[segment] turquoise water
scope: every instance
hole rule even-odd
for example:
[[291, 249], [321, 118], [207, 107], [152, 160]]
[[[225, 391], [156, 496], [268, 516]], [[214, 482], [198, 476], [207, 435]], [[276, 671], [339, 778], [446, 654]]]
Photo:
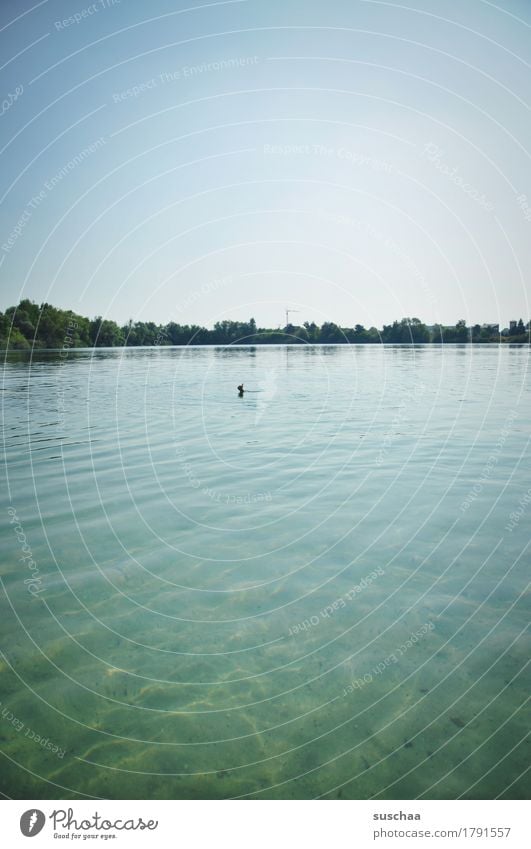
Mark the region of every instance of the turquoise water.
[[[3, 754], [0, 790], [13, 798], [522, 798], [529, 755], [526, 718], [529, 599], [526, 595], [531, 517], [529, 348], [488, 346], [328, 346], [102, 350], [8, 356], [2, 386], [6, 489], [0, 548], [2, 576], [0, 741]], [[235, 386], [243, 380], [248, 391], [239, 398]]]

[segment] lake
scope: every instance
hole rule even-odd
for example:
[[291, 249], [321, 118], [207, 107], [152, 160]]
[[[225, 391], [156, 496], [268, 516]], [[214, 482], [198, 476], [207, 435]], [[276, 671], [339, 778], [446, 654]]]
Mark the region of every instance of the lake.
[[0, 789], [11, 798], [251, 798], [298, 799], [524, 798], [529, 752], [526, 717], [529, 602], [528, 585], [531, 504], [529, 347], [493, 346], [294, 346], [107, 349], [7, 355], [2, 382], [5, 490], [0, 548], [2, 576], [0, 735], [4, 757]]

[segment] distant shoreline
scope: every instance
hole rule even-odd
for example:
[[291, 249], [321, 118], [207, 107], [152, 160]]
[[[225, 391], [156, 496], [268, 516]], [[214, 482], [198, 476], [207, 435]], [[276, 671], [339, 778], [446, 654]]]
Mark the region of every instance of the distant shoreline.
[[[225, 350], [229, 348], [235, 349], [274, 348], [318, 348], [379, 347], [437, 348], [458, 347], [464, 348], [489, 347], [497, 346], [503, 348], [529, 346], [529, 341], [522, 342], [518, 341], [504, 340], [505, 341], [471, 342], [409, 342], [382, 342], [378, 343], [360, 342], [330, 343], [310, 342], [303, 345], [299, 343], [256, 343], [223, 345], [214, 343], [166, 345], [125, 345], [78, 347], [69, 347], [68, 351], [74, 353], [79, 352], [131, 351], [199, 349]], [[5, 354], [25, 355], [40, 354], [64, 354], [64, 348], [35, 348], [26, 349], [0, 348], [0, 353]]]
[[467, 326], [465, 320], [458, 320], [454, 326], [438, 324], [427, 325], [415, 317], [396, 320], [380, 329], [357, 324], [353, 327], [342, 327], [333, 322], [324, 322], [321, 326], [307, 321], [299, 325], [287, 324], [282, 328], [259, 328], [254, 318], [244, 321], [225, 320], [216, 322], [212, 329], [190, 324], [181, 325], [171, 321], [164, 325], [131, 320], [121, 327], [116, 322], [98, 316], [92, 319], [45, 303], [38, 305], [25, 298], [18, 305], [7, 308], [5, 313], [0, 313], [0, 350], [54, 350], [137, 347], [223, 347], [276, 345], [284, 347], [298, 345], [451, 344], [506, 343], [527, 344], [531, 343], [531, 319], [525, 325], [522, 319], [510, 321], [510, 327], [501, 329], [499, 324], [478, 324]]

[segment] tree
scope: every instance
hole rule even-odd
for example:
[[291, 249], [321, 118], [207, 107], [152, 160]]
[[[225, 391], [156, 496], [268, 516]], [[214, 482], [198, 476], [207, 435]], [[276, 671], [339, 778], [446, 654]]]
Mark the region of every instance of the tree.
[[469, 342], [469, 331], [467, 327], [466, 322], [463, 318], [456, 323], [455, 328], [455, 342]]
[[320, 329], [313, 320], [311, 323], [306, 321], [303, 326], [304, 326], [308, 334], [308, 340], [311, 342], [315, 342], [319, 341], [320, 333]]
[[323, 343], [343, 343], [346, 341], [345, 336], [339, 326], [332, 322], [326, 322], [321, 326], [320, 337], [319, 341]]
[[99, 316], [90, 322], [90, 341], [96, 347], [112, 347], [124, 345], [124, 337], [123, 332], [113, 320], [104, 320]]
[[430, 341], [430, 337], [429, 332], [425, 324], [420, 321], [419, 319], [414, 317], [409, 322], [411, 341], [417, 343], [425, 343]]
[[309, 342], [309, 337], [307, 329], [303, 326], [299, 326], [294, 329], [294, 334], [295, 339], [299, 340], [302, 342]]
[[11, 327], [11, 322], [8, 321], [2, 331], [2, 335], [0, 339], [0, 345], [3, 349], [14, 350], [26, 350], [31, 348], [29, 341], [25, 338], [20, 330], [16, 327]]
[[432, 333], [432, 343], [441, 343], [445, 341], [444, 337], [444, 333], [445, 329], [442, 324], [437, 323], [433, 326]]
[[358, 323], [355, 326], [352, 334], [351, 341], [357, 343], [361, 343], [365, 342], [370, 341], [370, 335], [363, 325]]
[[61, 348], [64, 343], [68, 321], [67, 314], [47, 303], [42, 303], [40, 309], [40, 317], [36, 328], [37, 340], [36, 347], [57, 348]]

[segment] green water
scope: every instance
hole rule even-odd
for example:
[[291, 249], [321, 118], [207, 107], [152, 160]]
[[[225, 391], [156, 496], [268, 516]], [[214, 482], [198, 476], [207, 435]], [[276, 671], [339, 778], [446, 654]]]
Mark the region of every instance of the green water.
[[[524, 798], [529, 749], [526, 718], [529, 599], [526, 595], [531, 517], [529, 348], [488, 346], [360, 346], [152, 349], [8, 355], [2, 385], [6, 496], [0, 545], [2, 583], [0, 744], [3, 751], [0, 791], [12, 798]], [[248, 392], [240, 399], [235, 386], [243, 380]]]

